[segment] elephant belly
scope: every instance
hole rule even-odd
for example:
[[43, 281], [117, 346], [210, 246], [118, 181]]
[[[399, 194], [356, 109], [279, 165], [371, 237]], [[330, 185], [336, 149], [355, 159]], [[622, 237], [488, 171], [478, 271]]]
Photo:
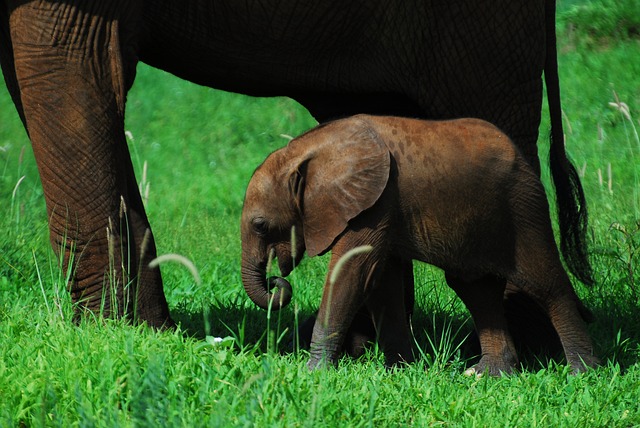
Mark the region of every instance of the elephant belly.
[[251, 2], [197, 0], [185, 3], [166, 0], [158, 0], [146, 7], [140, 37], [139, 57], [142, 61], [202, 85], [257, 96], [289, 96], [301, 102], [319, 121], [355, 113], [393, 114], [435, 119], [476, 117], [491, 121], [510, 135], [532, 163], [537, 164], [536, 144], [542, 98], [541, 76], [544, 63], [544, 2], [502, 0], [496, 1], [465, 1], [441, 6], [432, 2], [395, 2], [332, 1], [262, 2], [260, 7]]
[[385, 65], [391, 59], [380, 44], [381, 23], [398, 11], [379, 2], [364, 7], [360, 1], [339, 2], [335, 1], [317, 2], [308, 1], [263, 3], [259, 6], [251, 2], [223, 1], [214, 2], [203, 0], [185, 3], [166, 0], [159, 0], [146, 9], [140, 47], [140, 57], [142, 61], [199, 84], [254, 96], [298, 95], [320, 93], [380, 93], [391, 92], [392, 83]]

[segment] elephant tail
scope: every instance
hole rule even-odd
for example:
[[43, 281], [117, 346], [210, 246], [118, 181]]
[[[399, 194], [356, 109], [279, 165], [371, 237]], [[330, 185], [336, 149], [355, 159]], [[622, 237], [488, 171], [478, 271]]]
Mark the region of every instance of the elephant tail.
[[579, 176], [574, 166], [567, 156], [564, 141], [558, 70], [555, 25], [555, 0], [546, 0], [546, 53], [544, 73], [548, 99], [551, 127], [550, 168], [553, 181], [556, 191], [556, 198], [560, 232], [560, 246], [563, 257], [570, 272], [583, 283], [587, 285], [593, 285], [592, 269], [588, 256], [586, 237], [588, 225], [588, 216], [586, 200]]

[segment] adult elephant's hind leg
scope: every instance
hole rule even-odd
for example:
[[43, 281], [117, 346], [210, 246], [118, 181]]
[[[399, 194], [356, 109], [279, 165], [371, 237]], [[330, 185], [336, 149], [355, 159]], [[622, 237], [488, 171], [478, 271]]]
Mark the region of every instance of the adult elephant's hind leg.
[[522, 290], [537, 301], [547, 314], [558, 335], [568, 363], [575, 371], [582, 371], [589, 367], [595, 367], [599, 361], [594, 354], [593, 345], [586, 324], [587, 318], [590, 314], [580, 301], [561, 262], [554, 239], [550, 224], [546, 221], [542, 223], [528, 222], [532, 227], [517, 236], [516, 249], [516, 265], [514, 282], [522, 284]]
[[47, 205], [51, 240], [54, 250], [63, 254], [63, 269], [67, 270], [72, 298], [79, 308], [110, 316], [136, 317], [154, 326], [160, 326], [170, 321], [159, 272], [148, 270], [148, 261], [156, 255], [153, 240], [136, 185], [124, 135], [124, 109], [127, 90], [133, 82], [135, 70], [135, 33], [139, 12], [134, 1], [82, 2], [64, 1], [39, 5], [37, 1], [23, 4], [11, 11], [10, 24], [16, 72], [27, 127], [40, 173]]
[[481, 346], [481, 360], [468, 372], [480, 375], [484, 373], [496, 376], [502, 373], [511, 373], [518, 361], [513, 341], [508, 331], [503, 305], [503, 298], [506, 282], [493, 276], [486, 276], [472, 281], [464, 280], [447, 272], [446, 279], [448, 284], [462, 300], [472, 315]]
[[[526, 278], [532, 279], [535, 286], [526, 286], [525, 291], [535, 298], [548, 314], [550, 320], [557, 333], [563, 348], [567, 362], [572, 368], [574, 372], [584, 371], [587, 367], [594, 367], [599, 364], [599, 360], [594, 354], [593, 344], [589, 335], [584, 317], [589, 312], [583, 306], [575, 292], [559, 258], [557, 260], [546, 263], [547, 269], [530, 269], [526, 272]], [[527, 262], [526, 267], [532, 266]]]
[[574, 372], [581, 372], [590, 367], [595, 367], [599, 364], [599, 360], [594, 354], [592, 342], [585, 323], [582, 318], [575, 300], [567, 296], [563, 296], [552, 302], [547, 302], [550, 318], [560, 338], [564, 351], [567, 362], [571, 367]]

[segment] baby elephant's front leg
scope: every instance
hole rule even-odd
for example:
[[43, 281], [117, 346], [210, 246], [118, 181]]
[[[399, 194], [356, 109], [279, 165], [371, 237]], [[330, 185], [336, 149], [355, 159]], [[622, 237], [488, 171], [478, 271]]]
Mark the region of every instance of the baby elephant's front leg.
[[328, 275], [324, 286], [322, 299], [314, 329], [311, 342], [309, 368], [314, 369], [326, 364], [335, 365], [341, 353], [345, 336], [354, 317], [366, 298], [366, 290], [376, 275], [377, 263], [379, 251], [369, 246], [354, 245], [354, 241], [344, 237], [334, 244]]

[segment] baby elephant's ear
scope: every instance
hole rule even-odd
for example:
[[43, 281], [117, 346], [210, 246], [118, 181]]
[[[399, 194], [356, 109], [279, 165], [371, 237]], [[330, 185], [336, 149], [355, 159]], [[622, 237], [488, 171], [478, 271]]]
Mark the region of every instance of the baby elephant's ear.
[[[379, 198], [387, 184], [390, 171], [390, 155], [386, 146], [377, 134], [367, 127], [360, 126], [355, 129], [351, 126], [328, 135], [326, 129], [313, 139], [313, 143], [317, 149], [306, 166], [303, 202], [303, 225], [306, 250], [309, 258], [325, 252], [345, 229], [349, 221], [373, 205]], [[317, 139], [325, 140], [318, 144]]]

